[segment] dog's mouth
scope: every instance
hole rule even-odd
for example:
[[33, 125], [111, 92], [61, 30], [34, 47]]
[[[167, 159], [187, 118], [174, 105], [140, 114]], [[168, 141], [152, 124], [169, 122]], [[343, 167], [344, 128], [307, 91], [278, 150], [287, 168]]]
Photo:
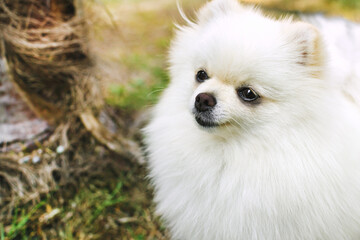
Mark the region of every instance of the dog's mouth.
[[207, 128], [212, 128], [216, 127], [220, 125], [216, 120], [215, 122], [213, 115], [209, 112], [205, 112], [199, 113], [201, 112], [194, 111], [193, 114], [194, 112], [196, 122], [201, 126]]
[[198, 124], [203, 127], [209, 128], [213, 128], [219, 126], [219, 124], [207, 118], [205, 118], [200, 115], [201, 116], [196, 116], [195, 119]]

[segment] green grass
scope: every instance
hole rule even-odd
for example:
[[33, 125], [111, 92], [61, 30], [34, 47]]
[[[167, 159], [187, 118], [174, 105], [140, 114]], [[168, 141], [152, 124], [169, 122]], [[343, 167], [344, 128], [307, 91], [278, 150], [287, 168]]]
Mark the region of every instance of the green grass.
[[4, 227], [2, 223], [0, 223], [0, 240], [5, 240], [5, 236]]
[[[150, 75], [143, 77], [133, 78], [125, 84], [114, 84], [110, 85], [108, 92], [109, 92], [107, 99], [106, 99], [109, 104], [115, 106], [128, 110], [138, 110], [153, 105], [157, 100], [161, 92], [165, 88], [169, 81], [169, 77], [167, 72], [160, 66], [155, 65], [156, 61], [145, 56], [135, 54], [125, 61], [124, 64], [133, 69], [133, 71], [146, 72]], [[149, 79], [144, 79], [146, 77]]]
[[[45, 205], [45, 204], [44, 200], [33, 207], [31, 210], [26, 213], [25, 209], [22, 209], [16, 208], [12, 223], [9, 230], [7, 234], [4, 233], [4, 230], [2, 225], [1, 228], [1, 239], [13, 239], [21, 234], [22, 238], [20, 239], [28, 239], [26, 231], [28, 225], [30, 221], [30, 218], [40, 209]], [[21, 212], [21, 216], [18, 216], [19, 212], [20, 210]]]
[[87, 224], [92, 224], [99, 216], [99, 215], [103, 213], [106, 208], [113, 206], [120, 203], [124, 201], [125, 199], [121, 194], [122, 182], [119, 182], [111, 194], [108, 194], [105, 199], [101, 202], [100, 203], [93, 212], [91, 217], [88, 221]]
[[[78, 239], [147, 239], [151, 240], [160, 238], [155, 236], [152, 238], [147, 238], [152, 232], [156, 232], [157, 236], [163, 236], [163, 229], [160, 225], [158, 219], [152, 215], [151, 193], [144, 178], [146, 173], [144, 168], [135, 165], [131, 165], [128, 171], [115, 178], [112, 176], [102, 179], [94, 179], [89, 182], [81, 184], [78, 191], [71, 189], [64, 189], [54, 192], [43, 197], [41, 202], [33, 207], [30, 205], [19, 205], [14, 211], [11, 223], [0, 223], [0, 240], [21, 239], [21, 240], [32, 239], [42, 239], [42, 236], [47, 236], [47, 239], [63, 239], [67, 240]], [[44, 216], [55, 209], [59, 210], [58, 214], [44, 222]]]
[[360, 1], [358, 0], [331, 0], [335, 2], [340, 2], [341, 5], [347, 8], [360, 8]]

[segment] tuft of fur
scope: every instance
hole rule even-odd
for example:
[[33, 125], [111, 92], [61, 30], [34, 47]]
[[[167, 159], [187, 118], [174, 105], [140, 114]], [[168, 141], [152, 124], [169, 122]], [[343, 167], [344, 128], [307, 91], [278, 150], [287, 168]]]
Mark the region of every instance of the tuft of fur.
[[[162, 217], [173, 239], [193, 239], [300, 240], [360, 240], [360, 106], [349, 98], [349, 94], [338, 79], [333, 79], [334, 73], [338, 71], [330, 62], [327, 45], [322, 39], [322, 33], [310, 24], [285, 19], [278, 21], [264, 17], [258, 10], [242, 6], [234, 0], [214, 0], [200, 10], [197, 22], [179, 29], [170, 49], [170, 66], [171, 81], [153, 112], [149, 125], [144, 129], [149, 157], [150, 177], [155, 188], [155, 200], [158, 212]], [[218, 101], [211, 115], [219, 126], [211, 128], [200, 127], [193, 116], [196, 95], [204, 92], [212, 94]], [[239, 98], [236, 90], [244, 86], [252, 87], [261, 97], [256, 104], [246, 103]], [[199, 68], [207, 71], [209, 79], [200, 84], [194, 79]]]

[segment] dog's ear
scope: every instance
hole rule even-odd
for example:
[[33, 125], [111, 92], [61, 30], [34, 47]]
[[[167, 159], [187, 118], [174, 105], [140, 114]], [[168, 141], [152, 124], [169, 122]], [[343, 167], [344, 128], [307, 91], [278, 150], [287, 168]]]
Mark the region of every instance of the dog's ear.
[[224, 15], [236, 10], [240, 10], [242, 8], [241, 7], [240, 3], [236, 0], [212, 0], [212, 1], [208, 3], [203, 7], [200, 10], [197, 17], [198, 17], [199, 24], [200, 23], [206, 22], [219, 15]]
[[324, 55], [322, 40], [319, 32], [316, 27], [310, 24], [302, 22], [297, 22], [289, 24], [286, 28], [289, 44], [295, 46], [296, 62], [301, 65], [308, 66], [316, 66], [318, 67], [323, 65], [324, 59], [323, 55]]

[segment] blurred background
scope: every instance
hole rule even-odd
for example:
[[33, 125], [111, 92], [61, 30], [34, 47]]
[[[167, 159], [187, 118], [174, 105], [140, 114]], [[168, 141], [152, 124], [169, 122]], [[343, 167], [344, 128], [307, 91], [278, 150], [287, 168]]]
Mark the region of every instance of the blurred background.
[[[62, 119], [67, 116], [65, 121], [54, 117], [50, 106], [46, 105], [46, 111], [37, 109], [37, 104], [29, 103], [34, 114], [20, 108], [16, 101], [9, 103], [9, 74], [18, 87], [22, 87], [15, 79], [25, 75], [13, 69], [23, 65], [24, 58], [20, 61], [11, 57], [13, 45], [5, 43], [1, 49], [7, 60], [0, 61], [3, 72], [0, 76], [0, 137], [0, 150], [0, 193], [0, 240], [11, 239], [168, 239], [166, 231], [155, 214], [152, 202], [152, 189], [146, 177], [146, 159], [141, 158], [139, 152], [142, 147], [140, 128], [145, 124], [148, 117], [148, 109], [154, 104], [169, 81], [166, 59], [170, 41], [174, 33], [174, 23], [184, 23], [180, 17], [174, 0], [93, 0], [81, 2], [77, 10], [86, 21], [86, 56], [77, 59], [89, 58], [92, 62], [83, 64], [94, 65], [95, 71], [81, 76], [94, 75], [97, 80], [89, 80], [84, 86], [79, 84], [78, 88], [87, 88], [87, 84], [97, 83], [103, 97], [99, 104], [91, 100], [91, 105], [100, 106], [99, 110], [93, 107], [90, 115], [87, 107], [61, 108]], [[322, 13], [326, 17], [341, 17], [349, 21], [360, 22], [360, 0], [243, 0], [247, 4], [256, 4], [275, 16], [303, 13]], [[16, 121], [16, 129], [37, 129], [36, 138], [43, 136], [46, 141], [36, 140], [33, 147], [19, 145], [9, 131]], [[204, 4], [205, 0], [182, 0], [180, 4], [190, 19], [195, 19], [195, 11]], [[88, 98], [95, 98], [99, 94], [96, 89], [83, 94], [81, 102], [86, 107]], [[40, 188], [41, 183], [34, 180], [22, 180], [34, 175], [34, 179], [41, 179], [48, 173], [51, 179]], [[19, 95], [28, 102], [35, 97], [15, 88], [13, 95]], [[74, 62], [66, 66], [71, 74], [84, 68], [73, 69]], [[98, 122], [108, 127], [110, 134], [104, 133]], [[21, 187], [24, 182], [36, 182], [33, 187]], [[113, 142], [120, 142], [126, 149], [114, 147]], [[77, 124], [84, 125], [84, 134], [76, 128]], [[123, 136], [126, 140], [113, 138], [111, 133]], [[54, 69], [58, 68], [53, 58], [45, 60], [53, 63]], [[82, 147], [73, 148], [79, 141], [83, 142]], [[8, 107], [2, 110], [1, 104], [5, 105], [5, 95]], [[4, 39], [12, 35], [4, 30]], [[83, 91], [74, 91], [76, 98]], [[66, 87], [62, 81], [57, 88]], [[9, 142], [16, 142], [16, 146], [12, 148]], [[28, 131], [22, 135], [34, 134]], [[47, 121], [38, 120], [39, 116]], [[33, 120], [24, 122], [24, 118]], [[11, 167], [14, 162], [19, 165]], [[65, 115], [69, 112], [77, 114]], [[22, 171], [16, 171], [21, 166]]]

